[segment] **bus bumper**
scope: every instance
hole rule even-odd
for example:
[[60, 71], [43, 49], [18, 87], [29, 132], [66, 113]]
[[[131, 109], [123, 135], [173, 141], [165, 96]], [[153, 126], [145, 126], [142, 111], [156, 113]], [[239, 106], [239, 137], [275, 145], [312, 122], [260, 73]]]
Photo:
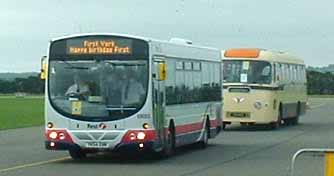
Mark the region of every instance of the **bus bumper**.
[[45, 141], [45, 148], [48, 150], [65, 150], [76, 149], [80, 149], [80, 146], [76, 144], [72, 143], [64, 142], [57, 142], [49, 141]]
[[137, 142], [129, 143], [121, 143], [117, 145], [113, 148], [106, 148], [108, 149], [102, 148], [84, 148], [74, 143], [62, 142], [45, 141], [45, 148], [48, 150], [74, 150], [79, 149], [83, 150], [96, 151], [107, 151], [119, 153], [138, 152], [155, 151], [154, 148], [155, 141], [146, 141], [141, 143]]
[[154, 151], [154, 142], [152, 141], [145, 141], [147, 142], [140, 143], [136, 142], [130, 143], [121, 143], [116, 146], [112, 151], [115, 152], [123, 153], [134, 152], [149, 152]]

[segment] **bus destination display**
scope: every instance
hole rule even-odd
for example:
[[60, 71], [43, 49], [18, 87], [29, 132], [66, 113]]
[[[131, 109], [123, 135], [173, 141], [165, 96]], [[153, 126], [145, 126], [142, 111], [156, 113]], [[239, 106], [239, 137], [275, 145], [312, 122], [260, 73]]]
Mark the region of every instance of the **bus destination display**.
[[132, 54], [132, 44], [131, 40], [123, 39], [76, 39], [74, 40], [69, 40], [67, 43], [67, 53], [73, 55], [84, 55], [95, 54], [122, 55], [128, 55]]

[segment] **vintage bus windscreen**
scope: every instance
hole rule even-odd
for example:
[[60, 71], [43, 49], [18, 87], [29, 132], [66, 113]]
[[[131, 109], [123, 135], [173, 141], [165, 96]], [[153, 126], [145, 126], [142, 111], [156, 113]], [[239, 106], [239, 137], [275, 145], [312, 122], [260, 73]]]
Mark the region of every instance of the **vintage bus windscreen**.
[[115, 37], [89, 36], [56, 41], [51, 44], [50, 49], [49, 68], [48, 91], [50, 101], [55, 110], [67, 117], [87, 121], [110, 121], [125, 118], [139, 111], [144, 104], [146, 99], [148, 86], [148, 44], [144, 41], [126, 38]]
[[223, 63], [224, 67], [223, 71], [224, 79], [224, 83], [237, 83], [256, 84], [271, 84], [272, 80], [272, 68], [270, 63], [265, 61], [260, 61], [240, 60], [224, 60]]

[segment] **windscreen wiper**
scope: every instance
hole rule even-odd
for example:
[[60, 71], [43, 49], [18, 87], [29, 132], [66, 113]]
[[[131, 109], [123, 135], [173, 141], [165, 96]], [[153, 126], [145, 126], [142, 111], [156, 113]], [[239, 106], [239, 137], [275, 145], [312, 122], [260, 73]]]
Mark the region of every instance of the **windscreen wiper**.
[[86, 70], [90, 68], [86, 67], [76, 66], [63, 59], [61, 61], [65, 63], [67, 65], [69, 66], [64, 68], [68, 69], [73, 69]]
[[122, 105], [107, 105], [107, 107], [105, 109], [108, 111], [121, 111], [121, 112], [125, 111], [129, 111], [136, 110], [136, 108], [134, 107], [129, 107]]

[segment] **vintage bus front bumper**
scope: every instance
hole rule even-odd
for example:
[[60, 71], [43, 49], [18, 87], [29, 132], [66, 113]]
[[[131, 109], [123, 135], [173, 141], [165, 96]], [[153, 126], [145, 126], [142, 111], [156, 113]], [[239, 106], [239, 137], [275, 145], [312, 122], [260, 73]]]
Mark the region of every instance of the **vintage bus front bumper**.
[[228, 109], [224, 111], [224, 118], [223, 122], [226, 124], [236, 123], [261, 124], [266, 124], [274, 122], [276, 122], [278, 118], [278, 113], [269, 108], [257, 109], [251, 109], [247, 110], [244, 108], [242, 112], [240, 109]]

